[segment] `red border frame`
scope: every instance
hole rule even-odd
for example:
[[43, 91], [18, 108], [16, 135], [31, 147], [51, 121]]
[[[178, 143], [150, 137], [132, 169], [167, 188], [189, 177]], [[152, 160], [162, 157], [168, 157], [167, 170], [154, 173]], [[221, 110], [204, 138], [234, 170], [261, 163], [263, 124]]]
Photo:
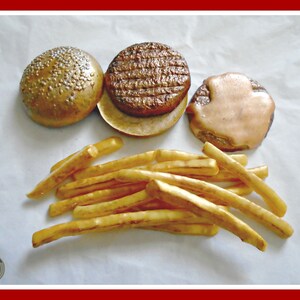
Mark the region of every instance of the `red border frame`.
[[155, 290], [146, 289], [136, 290], [132, 289], [124, 290], [82, 290], [84, 289], [76, 290], [36, 290], [30, 289], [32, 290], [0, 290], [0, 296], [4, 299], [9, 299], [4, 296], [10, 297], [27, 298], [34, 299], [33, 296], [39, 299], [45, 298], [52, 299], [56, 298], [61, 299], [66, 299], [66, 296], [70, 296], [74, 299], [85, 299], [91, 297], [98, 296], [109, 299], [121, 299], [140, 300], [145, 298], [150, 299], [155, 299], [159, 298], [168, 299], [184, 299], [195, 296], [200, 297], [207, 297], [206, 299], [225, 299], [230, 297], [231, 300], [237, 299], [240, 300], [245, 298], [252, 299], [269, 299], [266, 297], [273, 296], [277, 298], [299, 299], [300, 290], [269, 290], [265, 289], [261, 290], [256, 289], [252, 290], [246, 290], [242, 289], [238, 290], [231, 289], [219, 290], [206, 289], [202, 290], [197, 289], [193, 290], [173, 290], [169, 289], [165, 290]]
[[300, 2], [293, 0], [278, 1], [264, 0], [265, 1], [257, 0], [246, 1], [236, 0], [224, 1], [219, 0], [213, 1], [188, 1], [164, 0], [165, 1], [157, 0], [151, 0], [145, 1], [141, 0], [119, 1], [107, 1], [91, 0], [87, 2], [82, 1], [68, 0], [60, 1], [62, 0], [42, 1], [38, 0], [22, 1], [12, 1], [2, 0], [0, 6], [0, 10], [80, 10], [126, 10], [124, 11], [133, 10], [172, 10], [176, 11], [181, 10], [232, 10], [236, 11], [241, 10], [300, 10]]
[[[119, 3], [112, 1], [108, 2], [91, 0], [87, 2], [81, 2], [74, 0], [65, 0], [39, 1], [35, 0], [18, 2], [3, 0], [0, 5], [0, 10], [7, 11], [30, 11], [49, 10], [76, 11], [80, 10], [85, 11], [95, 10], [106, 11], [110, 10], [137, 11], [145, 10], [176, 11], [196, 11], [194, 10], [206, 11], [210, 10], [215, 11], [224, 11], [228, 10], [235, 11], [293, 11], [300, 10], [300, 1], [290, 0], [282, 1], [263, 1], [259, 0], [245, 1], [238, 0], [222, 1], [217, 0], [212, 2], [202, 1], [201, 3], [193, 1], [185, 2], [178, 2], [167, 0], [163, 1], [159, 0], [144, 1], [138, 0], [123, 1]], [[176, 290], [168, 289], [164, 290], [148, 289], [138, 289], [140, 290], [128, 289], [124, 290], [120, 289], [101, 290], [93, 289], [94, 290], [46, 289], [37, 290], [35, 289], [0, 289], [0, 295], [2, 299], [8, 299], [10, 297], [27, 298], [28, 295], [31, 299], [38, 298], [60, 298], [70, 296], [74, 299], [80, 299], [95, 296], [108, 297], [129, 298], [132, 300], [144, 298], [163, 297], [170, 297], [179, 299], [197, 296], [221, 299], [229, 297], [231, 300], [245, 298], [258, 299], [270, 296], [283, 297], [288, 297], [289, 300], [294, 299], [299, 299], [300, 289], [278, 289], [274, 290], [270, 289], [228, 289], [224, 290], [208, 289], [201, 290], [197, 289], [189, 290]]]

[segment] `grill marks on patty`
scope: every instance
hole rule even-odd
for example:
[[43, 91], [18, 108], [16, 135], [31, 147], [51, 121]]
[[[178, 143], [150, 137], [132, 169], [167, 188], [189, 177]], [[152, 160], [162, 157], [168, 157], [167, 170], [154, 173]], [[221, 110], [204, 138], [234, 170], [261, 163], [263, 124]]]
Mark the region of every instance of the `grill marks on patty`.
[[169, 112], [176, 108], [188, 91], [190, 84], [190, 73], [185, 59], [176, 51], [165, 45], [157, 43], [144, 43], [134, 45], [120, 52], [111, 63], [106, 73], [105, 81], [107, 90], [115, 105], [122, 111], [131, 115], [138, 116], [153, 116]]

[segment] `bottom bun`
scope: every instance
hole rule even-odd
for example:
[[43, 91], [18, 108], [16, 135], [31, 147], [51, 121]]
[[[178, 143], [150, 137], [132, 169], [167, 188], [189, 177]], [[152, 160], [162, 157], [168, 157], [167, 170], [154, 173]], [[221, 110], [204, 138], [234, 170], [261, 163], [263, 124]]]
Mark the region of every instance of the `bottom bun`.
[[187, 104], [188, 98], [187, 94], [184, 98], [176, 108], [172, 112], [161, 115], [150, 117], [134, 117], [126, 114], [119, 110], [113, 103], [105, 89], [101, 98], [97, 105], [101, 115], [106, 122], [115, 129], [130, 136], [145, 137], [157, 135], [171, 128], [178, 121], [185, 111]]

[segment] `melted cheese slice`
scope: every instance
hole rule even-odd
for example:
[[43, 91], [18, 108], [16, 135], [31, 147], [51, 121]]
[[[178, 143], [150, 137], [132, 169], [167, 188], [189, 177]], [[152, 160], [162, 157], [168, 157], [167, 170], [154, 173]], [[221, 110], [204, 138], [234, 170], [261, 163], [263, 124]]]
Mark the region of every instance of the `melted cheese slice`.
[[193, 127], [202, 130], [204, 129], [216, 135], [230, 140], [234, 146], [246, 145], [250, 148], [254, 148], [258, 146], [264, 138], [269, 129], [271, 117], [275, 109], [275, 104], [269, 94], [263, 91], [253, 91], [251, 82], [245, 75], [237, 73], [226, 73], [221, 75], [209, 77], [205, 82], [210, 92], [210, 103], [204, 106], [194, 103], [190, 105], [189, 110], [194, 116], [192, 122]]

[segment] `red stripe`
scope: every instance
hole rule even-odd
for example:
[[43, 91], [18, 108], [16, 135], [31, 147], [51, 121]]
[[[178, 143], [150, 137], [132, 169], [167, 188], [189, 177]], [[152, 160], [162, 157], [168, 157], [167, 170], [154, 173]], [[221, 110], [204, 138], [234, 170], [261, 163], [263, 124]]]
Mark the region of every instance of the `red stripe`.
[[27, 295], [31, 299], [45, 299], [45, 295], [47, 299], [66, 299], [65, 297], [72, 297], [72, 300], [81, 299], [93, 299], [89, 297], [102, 297], [101, 299], [121, 299], [139, 300], [144, 299], [161, 299], [186, 299], [189, 297], [208, 297], [205, 299], [228, 299], [229, 296], [231, 300], [240, 300], [245, 298], [250, 299], [268, 299], [269, 296], [279, 297], [291, 300], [295, 299], [299, 299], [300, 290], [0, 290], [1, 299], [11, 299], [3, 297], [19, 297], [23, 299], [27, 299]]
[[41, 1], [36, 0], [24, 1], [7, 1], [3, 0], [0, 5], [0, 9], [5, 10], [236, 10], [300, 10], [300, 1], [290, 0], [283, 1], [259, 0], [244, 1], [238, 0], [234, 0], [226, 1], [222, 0], [208, 1], [175, 1], [165, 0], [163, 1], [159, 0], [143, 1], [139, 0], [121, 1], [101, 1], [97, 0], [83, 1], [66, 0], [62, 1], [61, 0]]

